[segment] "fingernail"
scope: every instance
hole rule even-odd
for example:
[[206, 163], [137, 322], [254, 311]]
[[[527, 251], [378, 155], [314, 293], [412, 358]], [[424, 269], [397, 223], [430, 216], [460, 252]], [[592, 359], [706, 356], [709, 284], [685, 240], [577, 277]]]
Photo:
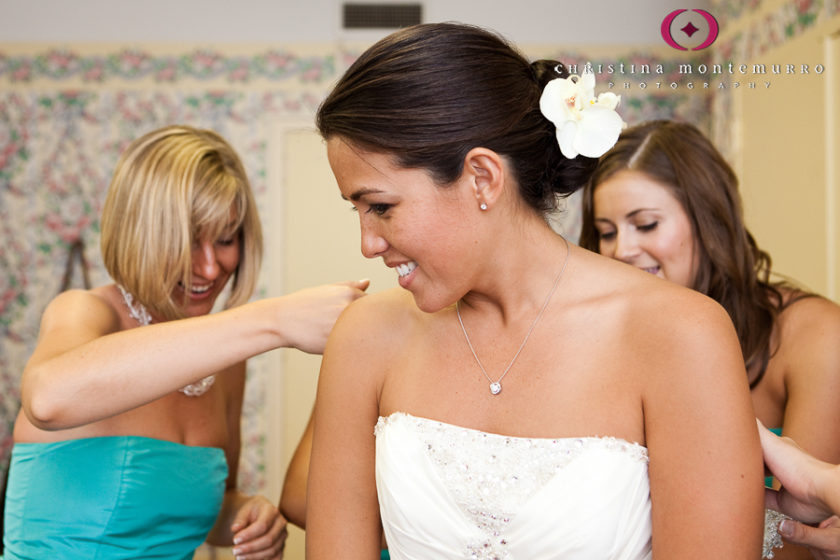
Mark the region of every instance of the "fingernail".
[[788, 520], [782, 520], [779, 525], [779, 532], [782, 536], [789, 537], [793, 535], [793, 523]]

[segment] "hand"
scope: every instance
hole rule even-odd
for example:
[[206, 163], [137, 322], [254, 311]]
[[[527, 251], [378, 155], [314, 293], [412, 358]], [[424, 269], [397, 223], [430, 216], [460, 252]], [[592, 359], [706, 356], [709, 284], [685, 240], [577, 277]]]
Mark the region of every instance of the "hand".
[[236, 514], [230, 528], [233, 536], [234, 547], [232, 551], [237, 560], [281, 560], [287, 535], [286, 521], [275, 506], [262, 496], [254, 496], [246, 499]]
[[[790, 438], [778, 437], [758, 422], [760, 437], [766, 466], [782, 485], [779, 490], [765, 489], [765, 503], [767, 507], [786, 514], [805, 523], [791, 519], [782, 521], [778, 532], [789, 542], [808, 547], [816, 560], [840, 560], [840, 520], [823, 500], [820, 488], [832, 484], [831, 472], [832, 466], [813, 457], [805, 452]], [[806, 524], [820, 521], [819, 525], [815, 527]]]
[[789, 542], [808, 547], [816, 560], [840, 560], [840, 519], [835, 515], [823, 521], [816, 528], [793, 520], [785, 520], [781, 522], [779, 532]]
[[284, 303], [280, 319], [282, 323], [281, 331], [289, 347], [294, 347], [311, 354], [322, 354], [328, 337], [338, 317], [345, 307], [355, 300], [365, 295], [365, 291], [369, 285], [369, 280], [361, 280], [325, 285], [303, 289], [280, 298]]
[[765, 506], [807, 523], [815, 523], [823, 520], [834, 514], [821, 498], [820, 485], [824, 484], [823, 478], [830, 465], [818, 460], [805, 452], [790, 438], [776, 436], [759, 422], [759, 430], [765, 465], [781, 484], [779, 491], [767, 489], [765, 493]]

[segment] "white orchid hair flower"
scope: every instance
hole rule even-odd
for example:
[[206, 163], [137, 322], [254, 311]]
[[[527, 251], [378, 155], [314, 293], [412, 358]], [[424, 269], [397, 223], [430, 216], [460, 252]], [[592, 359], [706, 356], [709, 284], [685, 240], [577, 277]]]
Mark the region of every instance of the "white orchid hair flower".
[[540, 109], [543, 115], [555, 125], [557, 140], [562, 153], [566, 158], [573, 159], [579, 154], [591, 158], [597, 158], [604, 154], [615, 144], [621, 131], [626, 125], [616, 111], [621, 97], [610, 92], [602, 93], [596, 97], [594, 93], [595, 79], [593, 72], [585, 70], [582, 75], [571, 75], [566, 78], [558, 78], [550, 81], [545, 87], [540, 99]]

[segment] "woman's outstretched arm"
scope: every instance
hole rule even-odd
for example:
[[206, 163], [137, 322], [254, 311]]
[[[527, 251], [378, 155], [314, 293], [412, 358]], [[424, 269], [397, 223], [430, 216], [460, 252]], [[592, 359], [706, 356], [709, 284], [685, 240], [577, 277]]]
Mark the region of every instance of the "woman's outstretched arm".
[[113, 416], [155, 400], [177, 389], [253, 356], [278, 347], [295, 347], [307, 352], [320, 353], [336, 318], [348, 303], [363, 295], [367, 281], [310, 288], [284, 296], [256, 301], [218, 313], [120, 331], [120, 319], [113, 304], [89, 291], [67, 291], [53, 300], [43, 315], [38, 344], [23, 373], [21, 390], [23, 411], [35, 427], [48, 430], [71, 428]]

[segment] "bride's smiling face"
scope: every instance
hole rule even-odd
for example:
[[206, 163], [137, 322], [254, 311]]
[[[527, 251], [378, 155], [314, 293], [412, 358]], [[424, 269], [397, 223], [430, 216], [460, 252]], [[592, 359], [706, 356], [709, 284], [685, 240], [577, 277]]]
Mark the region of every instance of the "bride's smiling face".
[[686, 287], [693, 287], [698, 264], [696, 243], [691, 221], [680, 203], [671, 192], [670, 188], [637, 171], [625, 170], [615, 174], [595, 188], [593, 196], [594, 223], [599, 235], [599, 253], [624, 262]]
[[361, 150], [338, 137], [327, 140], [328, 159], [343, 198], [351, 202], [359, 215], [361, 230], [361, 253], [368, 258], [382, 257], [385, 265], [396, 270], [400, 286], [412, 293], [419, 308], [430, 313], [452, 304], [466, 289], [465, 267], [471, 262], [469, 248], [477, 242], [475, 228], [471, 228], [462, 210], [465, 199], [475, 205], [474, 198], [465, 198], [467, 190], [458, 183], [446, 186], [437, 185], [425, 170], [400, 167], [386, 154]]

